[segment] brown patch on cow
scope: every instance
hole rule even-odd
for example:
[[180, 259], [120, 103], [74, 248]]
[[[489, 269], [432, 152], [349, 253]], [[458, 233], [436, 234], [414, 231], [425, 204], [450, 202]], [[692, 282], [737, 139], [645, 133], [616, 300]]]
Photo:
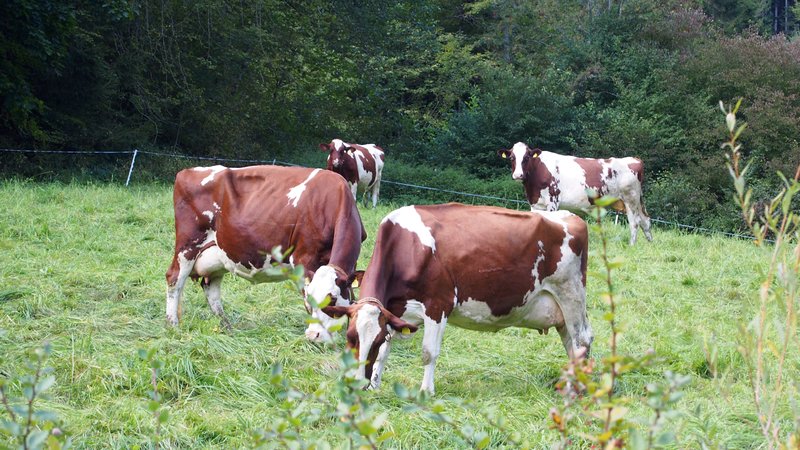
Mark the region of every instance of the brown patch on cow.
[[[561, 244], [566, 237], [565, 231], [559, 227], [553, 227], [549, 221], [541, 220], [539, 224], [539, 228], [548, 228], [538, 233], [539, 237], [538, 241], [542, 242], [541, 246], [537, 243], [534, 265], [531, 268], [532, 270], [535, 266], [538, 270], [534, 278], [531, 279], [531, 291], [537, 281], [540, 283], [555, 272], [558, 264], [562, 260]], [[535, 264], [540, 257], [544, 257], [539, 262], [537, 267]]]
[[549, 169], [540, 157], [532, 157], [522, 163], [522, 167], [524, 175], [523, 181], [527, 199], [530, 204], [534, 205], [540, 201], [541, 193], [543, 189], [547, 188], [552, 200], [557, 203], [560, 195], [560, 190], [558, 184], [557, 177], [553, 175]]
[[644, 170], [642, 161], [638, 159], [635, 159], [635, 162], [628, 164], [629, 169], [635, 174], [640, 184], [643, 183]]
[[582, 284], [586, 287], [586, 276], [588, 264], [588, 235], [587, 226], [585, 222], [576, 217], [569, 221], [568, 230], [569, 233], [572, 237], [569, 242], [569, 246], [573, 253], [580, 257], [581, 263]]
[[584, 170], [585, 176], [585, 185], [590, 188], [596, 191], [598, 197], [604, 195], [608, 191], [606, 182], [604, 177], [601, 160], [586, 158], [575, 158], [575, 162]]
[[[347, 152], [347, 147], [336, 149], [334, 145], [330, 145], [330, 152], [327, 161], [326, 169], [342, 176], [347, 181], [350, 183], [358, 183], [358, 169], [354, 157]], [[337, 167], [332, 164], [337, 158], [341, 164]]]

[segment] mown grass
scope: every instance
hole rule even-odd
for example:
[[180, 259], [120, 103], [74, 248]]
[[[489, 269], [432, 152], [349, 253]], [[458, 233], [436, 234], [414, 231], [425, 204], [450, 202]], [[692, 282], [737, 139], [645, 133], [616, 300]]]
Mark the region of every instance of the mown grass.
[[[151, 373], [135, 352], [139, 347], [156, 348], [165, 365], [161, 379], [165, 405], [172, 415], [163, 433], [167, 448], [242, 448], [250, 442], [249, 432], [272, 421], [279, 401], [269, 381], [271, 365], [279, 362], [296, 387], [308, 391], [336, 371], [336, 350], [311, 344], [303, 336], [306, 316], [300, 296], [285, 284], [254, 285], [228, 276], [223, 284], [223, 302], [235, 328], [232, 334], [223, 333], [197, 285], [187, 287], [180, 328], [167, 328], [164, 318], [164, 273], [170, 261], [173, 242], [171, 186], [156, 184], [131, 187], [85, 184], [37, 184], [5, 180], [0, 186], [4, 207], [0, 219], [0, 330], [0, 371], [11, 374], [21, 373], [26, 351], [48, 339], [54, 347], [50, 364], [58, 375], [52, 398], [41, 405], [60, 413], [78, 448], [127, 448], [147, 445], [153, 422], [146, 405]], [[760, 442], [744, 360], [737, 351], [739, 327], [753, 318], [760, 271], [765, 265], [763, 251], [746, 241], [655, 229], [655, 242], [627, 246], [627, 227], [610, 225], [610, 252], [626, 260], [613, 279], [623, 300], [617, 314], [627, 326], [619, 344], [622, 354], [640, 354], [652, 348], [661, 358], [657, 364], [625, 377], [617, 387], [620, 395], [641, 396], [647, 383], [658, 381], [665, 369], [693, 376], [680, 407], [685, 414], [675, 423], [680, 448], [691, 446], [700, 420], [731, 448], [757, 448]], [[494, 406], [507, 418], [510, 429], [520, 431], [538, 449], [558, 439], [549, 427], [548, 410], [560, 400], [553, 387], [566, 358], [556, 332], [544, 337], [530, 330], [508, 329], [491, 335], [448, 327], [437, 367], [437, 398], [460, 397], [483, 407]], [[411, 340], [394, 343], [382, 389], [368, 395], [389, 414], [388, 426], [397, 436], [388, 443], [395, 448], [460, 448], [464, 445], [451, 429], [405, 411], [390, 387], [397, 381], [418, 388], [422, 375], [420, 348], [422, 332]], [[607, 355], [609, 332], [599, 294], [603, 281], [590, 277], [588, 289], [589, 317], [595, 331], [594, 357]], [[361, 209], [368, 235], [359, 265], [366, 268], [380, 219], [397, 205], [382, 204], [375, 210]], [[451, 407], [454, 418], [485, 428], [478, 412]], [[630, 415], [647, 417], [646, 407], [633, 402]], [[310, 433], [324, 436], [333, 424], [322, 422]], [[599, 270], [598, 258], [592, 257], [589, 270]], [[796, 353], [790, 366], [800, 366]], [[718, 356], [708, 360], [712, 348]]]

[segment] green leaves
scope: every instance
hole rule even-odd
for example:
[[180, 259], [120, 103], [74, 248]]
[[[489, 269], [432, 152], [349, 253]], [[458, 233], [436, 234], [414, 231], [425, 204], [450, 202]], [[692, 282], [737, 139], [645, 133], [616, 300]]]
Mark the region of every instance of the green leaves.
[[56, 379], [54, 375], [49, 375], [53, 370], [44, 365], [52, 351], [50, 344], [46, 342], [43, 346], [36, 348], [29, 353], [26, 365], [31, 372], [11, 380], [12, 384], [17, 384], [21, 387], [23, 399], [16, 401], [9, 397], [7, 390], [10, 383], [7, 378], [0, 378], [0, 404], [4, 408], [0, 414], [0, 433], [11, 436], [17, 444], [19, 449], [36, 450], [45, 448], [52, 449], [68, 449], [71, 445], [71, 439], [65, 437], [59, 426], [59, 418], [55, 412], [37, 409], [36, 404], [37, 399], [46, 398], [46, 393], [55, 385]]

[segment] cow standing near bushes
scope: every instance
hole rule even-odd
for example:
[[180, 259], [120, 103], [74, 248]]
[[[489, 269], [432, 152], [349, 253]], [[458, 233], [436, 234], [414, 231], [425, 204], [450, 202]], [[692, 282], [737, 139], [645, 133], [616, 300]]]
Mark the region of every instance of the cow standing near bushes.
[[[358, 195], [371, 194], [373, 209], [377, 205], [384, 162], [384, 153], [382, 149], [374, 144], [363, 145], [346, 143], [339, 139], [333, 139], [329, 144], [318, 144], [321, 150], [329, 153], [327, 161], [327, 169], [341, 175], [349, 184], [355, 199], [358, 200]], [[365, 206], [368, 200], [364, 199]]]
[[625, 210], [628, 219], [630, 231], [630, 245], [635, 244], [639, 226], [643, 230], [648, 241], [653, 241], [650, 229], [650, 219], [646, 212], [643, 201], [642, 186], [644, 175], [644, 167], [642, 161], [634, 157], [604, 159], [582, 158], [567, 156], [531, 148], [523, 142], [518, 142], [510, 149], [502, 149], [497, 152], [499, 156], [510, 160], [512, 168], [512, 178], [523, 183], [528, 201], [532, 210], [554, 211], [560, 209], [565, 209], [577, 212], [589, 213], [594, 200], [586, 190], [593, 190], [598, 196], [609, 195], [620, 200], [612, 206], [619, 211]]
[[440, 351], [444, 329], [448, 323], [464, 328], [482, 331], [495, 331], [512, 326], [532, 328], [546, 334], [551, 327], [556, 327], [569, 357], [574, 358], [589, 351], [593, 336], [586, 314], [586, 279], [588, 238], [586, 222], [568, 211], [546, 212], [522, 212], [487, 206], [473, 206], [451, 203], [442, 205], [408, 206], [392, 211], [380, 224], [372, 257], [361, 282], [359, 300], [351, 306], [330, 306], [322, 309], [331, 316], [348, 315], [347, 347], [353, 349], [360, 363], [359, 375], [370, 380], [370, 387], [379, 387], [392, 336], [413, 333], [421, 323], [425, 326], [422, 347], [424, 374], [421, 389], [434, 393], [434, 366]]
[[[177, 174], [174, 187], [174, 206], [176, 235], [174, 256], [167, 273], [166, 317], [170, 324], [178, 325], [182, 292], [187, 278], [200, 279], [210, 307], [229, 328], [220, 299], [223, 275], [229, 272], [255, 283], [281, 281], [286, 278], [271, 273], [273, 248], [279, 246], [284, 250], [291, 250], [288, 260], [281, 263], [284, 267], [303, 266], [310, 281], [304, 291], [319, 303], [329, 294], [335, 304], [350, 304], [352, 282], [362, 243], [367, 237], [358, 210], [347, 185], [341, 177], [321, 169], [269, 166], [256, 166], [237, 168], [215, 166], [184, 169]], [[306, 336], [313, 341], [328, 341], [332, 338], [327, 330], [331, 319], [317, 308], [312, 310], [307, 306], [308, 311], [321, 323], [313, 323], [306, 329]]]

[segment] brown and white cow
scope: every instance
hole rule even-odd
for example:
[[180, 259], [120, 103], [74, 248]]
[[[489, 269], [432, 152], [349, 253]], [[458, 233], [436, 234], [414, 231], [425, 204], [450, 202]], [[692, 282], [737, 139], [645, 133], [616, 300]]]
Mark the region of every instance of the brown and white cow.
[[560, 209], [589, 213], [594, 200], [587, 194], [587, 189], [593, 189], [598, 196], [609, 195], [620, 199], [614, 207], [618, 210], [626, 210], [630, 231], [630, 245], [635, 244], [639, 226], [643, 230], [647, 239], [651, 241], [650, 220], [643, 203], [642, 188], [644, 169], [642, 161], [634, 157], [600, 159], [572, 157], [531, 148], [523, 142], [518, 142], [510, 149], [502, 149], [497, 152], [499, 156], [510, 159], [512, 167], [512, 178], [523, 183], [528, 201], [532, 210], [554, 211]]
[[[367, 192], [371, 193], [373, 209], [377, 204], [384, 161], [384, 153], [382, 149], [374, 144], [361, 145], [346, 143], [339, 139], [334, 139], [328, 144], [319, 144], [320, 149], [329, 153], [327, 161], [327, 169], [342, 175], [351, 187], [354, 198], [358, 200], [358, 195], [363, 195]], [[365, 206], [368, 200], [365, 198]]]
[[[270, 274], [272, 248], [279, 246], [284, 250], [293, 249], [285, 265], [292, 266], [302, 264], [310, 281], [304, 292], [320, 302], [329, 294], [336, 304], [349, 304], [352, 282], [362, 243], [366, 236], [358, 210], [347, 185], [341, 177], [325, 170], [294, 167], [260, 166], [230, 168], [219, 166], [184, 169], [177, 174], [174, 187], [174, 205], [176, 236], [174, 256], [167, 273], [166, 317], [169, 323], [178, 325], [182, 292], [187, 278], [200, 279], [211, 310], [228, 326], [220, 298], [220, 288], [224, 274], [229, 272], [255, 283], [278, 281], [285, 279]], [[312, 323], [305, 332], [308, 338], [317, 341], [329, 341], [331, 337], [327, 330], [332, 319], [317, 309], [312, 311], [307, 307], [318, 323]]]
[[370, 387], [379, 387], [392, 336], [416, 331], [418, 325], [424, 324], [422, 356], [424, 367], [422, 389], [434, 393], [434, 365], [439, 354], [444, 330], [448, 323], [471, 330], [493, 331], [512, 326], [536, 329], [546, 333], [552, 326], [557, 329], [569, 358], [589, 349], [594, 337], [586, 313], [587, 225], [581, 218], [567, 211], [547, 212], [522, 212], [487, 206], [472, 206], [451, 203], [443, 205], [407, 206], [391, 212], [380, 224], [373, 255], [361, 283], [359, 301], [349, 306], [328, 306], [323, 311], [333, 316], [348, 315], [347, 346], [356, 352], [358, 360], [364, 363], [359, 374], [370, 380]]

